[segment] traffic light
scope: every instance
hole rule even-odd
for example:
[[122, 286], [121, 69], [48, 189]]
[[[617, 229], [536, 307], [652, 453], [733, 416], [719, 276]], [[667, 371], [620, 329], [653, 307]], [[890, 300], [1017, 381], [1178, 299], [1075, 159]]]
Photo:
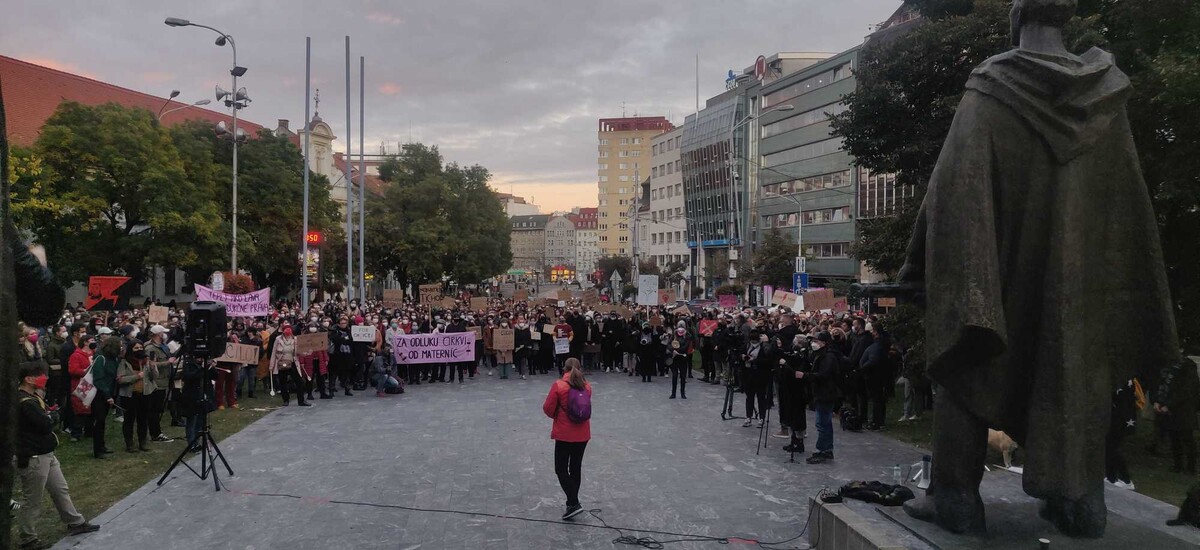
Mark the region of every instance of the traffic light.
[[311, 245], [318, 245], [322, 243], [323, 237], [322, 233], [318, 231], [311, 231], [307, 233], [306, 238], [307, 243]]

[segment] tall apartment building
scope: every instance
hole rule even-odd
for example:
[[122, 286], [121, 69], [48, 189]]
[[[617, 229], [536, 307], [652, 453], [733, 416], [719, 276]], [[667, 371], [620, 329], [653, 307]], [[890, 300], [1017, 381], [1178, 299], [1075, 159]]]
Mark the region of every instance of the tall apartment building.
[[568, 215], [556, 213], [550, 217], [545, 226], [545, 261], [548, 268], [568, 269], [573, 272], [575, 271], [576, 248], [576, 232], [575, 225]]
[[[688, 230], [685, 207], [681, 153], [684, 127], [656, 136], [652, 141], [652, 160], [649, 195], [649, 220], [639, 220], [648, 223], [640, 228], [638, 236], [639, 251], [643, 260], [652, 260], [662, 269], [674, 262], [690, 263], [691, 252], [687, 244]], [[691, 269], [684, 272], [685, 277], [692, 276]]]
[[599, 202], [598, 237], [601, 256], [624, 256], [631, 253], [630, 221], [627, 217], [629, 208], [636, 198], [640, 182], [649, 177], [651, 160], [651, 141], [655, 136], [674, 129], [673, 125], [663, 116], [600, 119], [598, 129], [598, 196]]

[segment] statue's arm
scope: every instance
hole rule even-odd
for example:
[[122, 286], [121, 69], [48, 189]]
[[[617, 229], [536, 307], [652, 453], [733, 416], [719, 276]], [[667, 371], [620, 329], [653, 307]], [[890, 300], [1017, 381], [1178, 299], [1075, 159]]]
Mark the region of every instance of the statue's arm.
[[10, 220], [5, 220], [3, 233], [12, 254], [17, 303], [18, 317], [30, 326], [49, 326], [55, 323], [60, 317], [65, 300], [65, 291], [57, 282], [52, 273], [30, 250], [26, 242], [20, 239]]

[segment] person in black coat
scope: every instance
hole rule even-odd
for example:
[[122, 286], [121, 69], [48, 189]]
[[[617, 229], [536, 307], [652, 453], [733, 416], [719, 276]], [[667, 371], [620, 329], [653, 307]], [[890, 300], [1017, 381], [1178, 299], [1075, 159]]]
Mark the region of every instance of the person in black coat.
[[530, 327], [523, 317], [518, 317], [514, 330], [514, 346], [513, 357], [517, 372], [523, 380], [527, 379], [526, 368], [530, 369], [530, 374], [532, 374], [532, 363], [529, 361], [533, 354], [533, 341]]
[[848, 404], [855, 408], [860, 418], [864, 419], [864, 423], [869, 418], [868, 413], [869, 394], [867, 388], [866, 374], [862, 365], [862, 360], [867, 350], [874, 342], [874, 336], [871, 330], [867, 328], [864, 320], [856, 318], [853, 322], [853, 326], [848, 355], [849, 360], [846, 372], [843, 373], [842, 392]]
[[652, 328], [648, 324], [644, 324], [640, 334], [637, 338], [637, 350], [638, 360], [637, 371], [642, 378], [642, 382], [652, 382], [652, 378], [656, 373], [659, 354], [659, 341]]
[[725, 378], [726, 384], [734, 387], [736, 391], [741, 391], [744, 381], [745, 355], [746, 347], [742, 338], [740, 328], [735, 325], [731, 324], [717, 333], [719, 337], [716, 346], [717, 351], [725, 355], [727, 367]]
[[[534, 326], [535, 330], [541, 334], [541, 338], [536, 356], [537, 370], [542, 374], [547, 374], [549, 370], [554, 363], [554, 343], [552, 335], [545, 332], [547, 326], [552, 329], [554, 325], [550, 323], [548, 316], [543, 313], [539, 317], [538, 321]], [[529, 374], [533, 374], [532, 366]]]
[[805, 461], [811, 464], [819, 464], [833, 459], [833, 437], [832, 418], [833, 410], [838, 398], [837, 375], [842, 359], [840, 352], [832, 346], [833, 339], [829, 332], [821, 332], [812, 344], [811, 369], [806, 373], [801, 371], [795, 375], [800, 379], [807, 381], [811, 392], [816, 411], [816, 426], [818, 434], [815, 452]]
[[351, 390], [354, 365], [354, 359], [352, 349], [353, 341], [349, 326], [349, 321], [345, 316], [338, 319], [337, 326], [330, 331], [329, 338], [332, 348], [330, 356], [330, 385], [329, 390], [331, 394], [335, 392], [334, 383], [334, 378], [339, 379], [346, 396], [352, 396]]
[[602, 366], [605, 372], [619, 371], [621, 366], [622, 344], [624, 339], [625, 325], [617, 313], [613, 310], [603, 322], [601, 329], [601, 358]]
[[1161, 371], [1159, 387], [1151, 394], [1155, 413], [1164, 414], [1171, 443], [1174, 464], [1173, 471], [1195, 474], [1197, 470], [1197, 450], [1194, 433], [1197, 428], [1197, 411], [1200, 400], [1200, 377], [1198, 377], [1197, 364], [1189, 357], [1176, 362]]
[[631, 316], [629, 319], [622, 322], [623, 326], [623, 335], [621, 345], [621, 349], [623, 357], [622, 368], [631, 378], [637, 370], [638, 371], [640, 349], [639, 344], [642, 332], [640, 327]]
[[746, 397], [746, 420], [742, 426], [750, 427], [757, 411], [758, 427], [762, 427], [768, 410], [770, 406], [769, 383], [771, 374], [778, 360], [775, 346], [771, 343], [768, 335], [756, 328], [751, 331], [749, 344], [744, 354], [745, 367], [743, 371], [743, 387]]
[[[880, 325], [869, 324], [869, 338], [863, 337], [860, 341], [869, 339], [871, 342], [860, 358], [858, 366], [861, 374], [861, 391], [859, 395], [859, 413], [864, 420], [870, 419], [865, 428], [872, 431], [882, 430], [886, 420], [887, 389], [895, 381], [893, 362], [890, 353], [891, 343], [890, 338]], [[872, 416], [866, 416], [869, 408]]]
[[807, 385], [796, 374], [810, 371], [809, 356], [809, 338], [802, 334], [797, 334], [792, 341], [792, 345], [780, 350], [781, 359], [777, 377], [779, 398], [778, 420], [781, 425], [790, 428], [790, 442], [783, 450], [804, 453], [804, 439], [807, 425], [806, 412], [808, 397]]

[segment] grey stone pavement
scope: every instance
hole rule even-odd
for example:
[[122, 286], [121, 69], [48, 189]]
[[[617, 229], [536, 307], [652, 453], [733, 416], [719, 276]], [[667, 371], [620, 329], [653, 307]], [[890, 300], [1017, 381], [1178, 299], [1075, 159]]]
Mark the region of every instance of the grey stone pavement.
[[[64, 539], [55, 548], [102, 549], [328, 548], [471, 549], [612, 548], [617, 532], [594, 527], [600, 522], [585, 513], [572, 525], [557, 524], [564, 500], [553, 472], [553, 445], [541, 406], [553, 376], [538, 376], [525, 381], [482, 376], [463, 384], [421, 384], [403, 395], [375, 398], [373, 392], [316, 402], [314, 408], [283, 407], [220, 443], [237, 476], [222, 478], [227, 490], [215, 493], [212, 485], [178, 469], [161, 488], [151, 482], [93, 520], [103, 525], [99, 533]], [[758, 429], [741, 427], [741, 420], [720, 421], [723, 387], [689, 383], [689, 400], [668, 400], [670, 381], [659, 378], [649, 385], [625, 375], [597, 373], [589, 377], [594, 387], [592, 438], [584, 458], [581, 500], [611, 525], [628, 528], [625, 534], [667, 540], [687, 538], [636, 531], [657, 530], [706, 536], [781, 541], [799, 536], [808, 514], [807, 499], [824, 487], [834, 489], [852, 479], [890, 480], [892, 465], [919, 462], [921, 451], [875, 433], [835, 433], [835, 462], [811, 467], [779, 450], [786, 440], [771, 438], [759, 457], [754, 454]], [[933, 548], [865, 503], [848, 503], [887, 538], [915, 549]], [[1109, 506], [1141, 510], [1158, 525], [1174, 508], [1126, 491], [1113, 491]], [[1029, 503], [1020, 496], [1018, 475], [997, 471], [987, 476], [989, 486], [1017, 486], [1016, 494], [1003, 493], [1004, 502]], [[408, 510], [385, 506], [477, 512], [542, 520], [534, 521]], [[667, 545], [671, 548], [718, 548], [719, 543], [694, 541]], [[1019, 520], [1051, 535], [1054, 529], [1030, 514]], [[807, 536], [775, 548], [807, 548]], [[1088, 548], [1121, 547], [1093, 541]], [[753, 545], [734, 540], [730, 547]], [[264, 496], [284, 493], [298, 498]]]

